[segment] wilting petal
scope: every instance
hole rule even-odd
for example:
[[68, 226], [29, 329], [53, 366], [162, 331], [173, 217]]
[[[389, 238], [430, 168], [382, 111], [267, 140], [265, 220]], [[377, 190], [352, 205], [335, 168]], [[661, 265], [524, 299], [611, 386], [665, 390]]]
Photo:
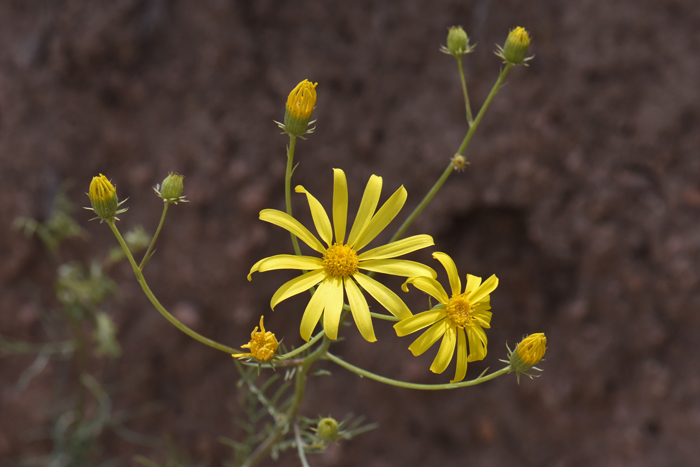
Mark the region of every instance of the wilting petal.
[[281, 227], [287, 230], [300, 239], [310, 247], [320, 253], [323, 254], [326, 250], [318, 239], [316, 239], [310, 231], [295, 219], [287, 214], [281, 211], [270, 209], [265, 209], [260, 212], [260, 219]]
[[449, 382], [453, 383], [462, 381], [466, 375], [467, 369], [467, 357], [468, 353], [467, 342], [464, 329], [461, 328], [457, 328], [457, 345], [456, 350], [457, 358], [455, 378]]
[[314, 271], [309, 272], [289, 281], [284, 284], [276, 291], [271, 300], [271, 308], [274, 309], [277, 304], [286, 299], [309, 289], [323, 280], [326, 275], [325, 269], [319, 269]]
[[357, 237], [364, 229], [370, 221], [377, 207], [381, 192], [382, 184], [382, 178], [372, 174], [367, 184], [356, 216], [348, 238], [348, 244], [352, 245], [356, 242]]
[[480, 286], [482, 278], [469, 274], [467, 274], [467, 284], [465, 289], [465, 293], [468, 294], [474, 291]]
[[453, 326], [448, 326], [442, 341], [438, 352], [430, 368], [431, 371], [438, 374], [442, 373], [447, 368], [453, 357], [456, 341], [456, 328]]
[[363, 288], [376, 300], [392, 314], [400, 319], [405, 319], [412, 315], [410, 311], [403, 301], [393, 292], [384, 285], [369, 277], [359, 272], [352, 276], [359, 284]]
[[495, 290], [499, 282], [498, 278], [494, 275], [492, 275], [475, 291], [468, 298], [470, 302], [474, 303], [478, 302], [485, 297]]
[[387, 259], [382, 260], [360, 261], [359, 268], [362, 269], [392, 275], [404, 277], [415, 277], [426, 276], [436, 278], [437, 274], [432, 268], [417, 262], [405, 260]]
[[467, 336], [469, 341], [469, 354], [468, 361], [470, 362], [482, 360], [487, 355], [487, 339], [484, 331], [477, 326], [471, 326], [466, 329]]
[[407, 280], [402, 286], [402, 290], [408, 292], [407, 284], [412, 284], [420, 290], [430, 295], [440, 302], [440, 303], [447, 304], [449, 298], [441, 284], [432, 278], [423, 276], [424, 277], [414, 277]]
[[338, 277], [330, 277], [327, 279], [329, 283], [324, 314], [323, 319], [324, 329], [328, 338], [335, 340], [337, 339], [340, 317], [343, 306], [343, 286], [342, 279]]
[[319, 258], [306, 256], [286, 255], [277, 255], [271, 257], [265, 258], [259, 261], [252, 267], [248, 276], [248, 280], [251, 280], [251, 276], [253, 272], [264, 272], [274, 270], [286, 269], [303, 270], [315, 270], [323, 267], [322, 260]]
[[308, 342], [323, 312], [327, 301], [330, 285], [330, 281], [322, 281], [311, 298], [305, 310], [301, 321], [300, 330], [301, 337]]
[[433, 253], [433, 258], [437, 259], [442, 264], [445, 269], [447, 273], [451, 289], [452, 295], [453, 296], [457, 295], [462, 293], [461, 286], [461, 281], [455, 264], [451, 257], [444, 253], [440, 252]]
[[394, 219], [405, 203], [408, 194], [402, 185], [384, 204], [377, 212], [363, 230], [358, 236], [355, 242], [352, 246], [357, 252], [369, 243]]
[[434, 245], [433, 238], [429, 235], [422, 234], [413, 236], [387, 244], [367, 251], [357, 256], [361, 260], [376, 260], [380, 259], [393, 258], [407, 254], [414, 251]]
[[444, 308], [438, 308], [431, 310], [425, 311], [402, 320], [395, 324], [394, 328], [398, 336], [401, 337], [412, 333], [424, 328], [432, 325], [446, 317], [446, 312]]
[[340, 169], [334, 169], [333, 214], [333, 224], [335, 232], [335, 241], [340, 244], [344, 244], [347, 220], [348, 202], [348, 191], [346, 178], [344, 172]]
[[318, 200], [300, 185], [295, 188], [295, 192], [306, 194], [310, 208], [314, 224], [322, 240], [325, 241], [328, 246], [330, 246], [332, 242], [332, 234], [331, 223], [325, 210]]
[[346, 277], [344, 281], [345, 285], [345, 289], [354, 320], [362, 336], [369, 342], [374, 342], [377, 340], [374, 332], [369, 309], [367, 302], [360, 290], [351, 277]]
[[425, 352], [429, 348], [439, 339], [443, 336], [449, 327], [450, 327], [446, 320], [442, 320], [432, 326], [418, 338], [409, 346], [409, 350], [413, 353], [414, 356], [418, 356]]

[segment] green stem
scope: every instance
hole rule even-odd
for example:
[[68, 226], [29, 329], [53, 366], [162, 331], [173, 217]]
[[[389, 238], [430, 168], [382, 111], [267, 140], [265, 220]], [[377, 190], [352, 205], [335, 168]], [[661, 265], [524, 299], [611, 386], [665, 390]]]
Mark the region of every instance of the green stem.
[[305, 344], [300, 347], [278, 357], [279, 359], [284, 360], [290, 358], [299, 354], [303, 352], [312, 346], [325, 335], [325, 331], [322, 330]]
[[145, 253], [141, 262], [139, 265], [139, 268], [142, 272], [143, 270], [150, 259], [151, 253], [158, 237], [164, 222], [170, 202], [164, 202], [164, 206], [160, 221], [146, 252]]
[[305, 455], [304, 446], [303, 440], [302, 440], [300, 431], [297, 421], [294, 424], [294, 430], [297, 448], [298, 455], [302, 465], [302, 467], [309, 467], [309, 465]]
[[[291, 179], [294, 169], [293, 162], [296, 143], [296, 137], [290, 135], [290, 143], [287, 149], [287, 164], [285, 176], [285, 194], [286, 210], [288, 215], [292, 216], [291, 193]], [[301, 256], [301, 252], [299, 246], [297, 238], [295, 235], [290, 233], [295, 253], [297, 256]]]
[[468, 124], [471, 127], [473, 123], [473, 118], [470, 104], [467, 89], [465, 77], [463, 69], [461, 56], [455, 57], [457, 61], [461, 83], [465, 102], [466, 112], [466, 116]]
[[473, 380], [465, 381], [457, 383], [439, 384], [420, 384], [401, 381], [383, 377], [360, 368], [346, 362], [338, 357], [326, 352], [326, 357], [333, 362], [361, 376], [386, 384], [409, 389], [428, 390], [435, 390], [454, 389], [464, 387], [473, 386], [493, 379], [511, 371], [510, 365], [507, 367], [485, 376], [481, 376]]
[[370, 315], [374, 318], [387, 321], [392, 321], [396, 322], [400, 321], [400, 319], [392, 315], [388, 315], [381, 313], [370, 312]]
[[150, 289], [139, 267], [136, 263], [122, 236], [117, 228], [113, 219], [107, 221], [122, 248], [132, 267], [134, 273], [142, 289], [151, 302], [160, 313], [172, 324], [181, 331], [196, 340], [208, 346], [229, 354], [240, 353], [240, 350], [232, 348], [202, 336], [185, 325], [168, 312], [160, 303]]

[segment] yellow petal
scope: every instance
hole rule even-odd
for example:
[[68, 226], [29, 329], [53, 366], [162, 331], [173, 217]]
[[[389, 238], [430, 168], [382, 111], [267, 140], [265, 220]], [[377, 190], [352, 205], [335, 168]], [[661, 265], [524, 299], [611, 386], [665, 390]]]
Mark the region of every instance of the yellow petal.
[[289, 281], [284, 284], [276, 291], [271, 300], [271, 308], [274, 309], [277, 304], [286, 299], [309, 289], [323, 280], [326, 274], [325, 270], [321, 269], [309, 272]]
[[464, 329], [458, 327], [457, 332], [457, 343], [456, 350], [457, 358], [455, 378], [449, 382], [451, 383], [460, 382], [465, 378], [467, 369], [467, 355], [468, 353], [467, 342]]
[[260, 219], [286, 229], [300, 239], [310, 247], [320, 253], [323, 254], [326, 250], [318, 239], [316, 239], [310, 231], [295, 219], [287, 214], [281, 211], [270, 209], [265, 209], [260, 212]]
[[265, 258], [256, 263], [251, 270], [248, 276], [249, 281], [252, 273], [256, 271], [263, 272], [274, 270], [286, 269], [299, 270], [307, 270], [307, 271], [319, 269], [323, 267], [322, 260], [319, 258], [306, 256], [286, 255], [278, 255]]
[[338, 277], [329, 277], [327, 280], [329, 284], [325, 303], [325, 307], [323, 319], [323, 323], [325, 332], [328, 337], [333, 340], [337, 339], [339, 323], [343, 305], [343, 286], [342, 279]]
[[443, 336], [449, 327], [445, 319], [434, 324], [409, 346], [409, 350], [413, 353], [414, 356], [418, 356], [423, 353], [439, 339]]
[[412, 315], [410, 311], [403, 301], [393, 292], [385, 286], [370, 277], [358, 272], [352, 276], [359, 284], [363, 288], [378, 302], [392, 314], [400, 319], [405, 319]]
[[325, 210], [318, 200], [303, 188], [305, 187], [300, 185], [295, 188], [295, 192], [306, 194], [314, 224], [321, 239], [326, 242], [329, 247], [332, 241], [332, 234], [331, 223]]
[[333, 214], [333, 224], [335, 232], [335, 241], [340, 244], [344, 244], [346, 228], [348, 207], [348, 191], [346, 178], [344, 172], [340, 169], [334, 169]]
[[374, 342], [377, 340], [374, 332], [369, 309], [367, 302], [360, 290], [351, 277], [345, 277], [345, 288], [352, 314], [355, 322], [362, 336], [369, 342]]
[[398, 336], [401, 337], [412, 333], [424, 328], [432, 325], [446, 317], [446, 312], [444, 308], [436, 309], [425, 311], [402, 320], [394, 325], [394, 328]]
[[384, 204], [377, 212], [358, 236], [353, 246], [357, 252], [369, 243], [394, 219], [405, 203], [408, 194], [402, 185]]
[[498, 278], [494, 275], [492, 275], [477, 289], [467, 298], [473, 303], [478, 302], [485, 297], [495, 290], [499, 283]]
[[474, 310], [472, 314], [476, 320], [479, 326], [486, 328], [490, 328], [490, 323], [492, 315], [492, 312], [478, 310]]
[[442, 341], [438, 352], [430, 368], [431, 371], [438, 374], [443, 373], [451, 361], [454, 353], [456, 341], [456, 326], [448, 326]]
[[482, 360], [486, 356], [487, 352], [486, 346], [487, 344], [487, 339], [484, 331], [479, 326], [471, 326], [466, 329], [467, 336], [469, 341], [469, 354], [468, 361], [470, 362]]
[[440, 252], [433, 253], [433, 258], [437, 259], [442, 264], [445, 269], [447, 273], [451, 289], [452, 295], [453, 296], [457, 295], [462, 293], [461, 286], [461, 281], [455, 264], [451, 257], [444, 253]]
[[356, 216], [348, 238], [348, 244], [352, 245], [356, 242], [357, 237], [364, 229], [370, 221], [377, 207], [381, 192], [382, 184], [382, 178], [372, 174], [367, 184]]
[[467, 277], [467, 284], [464, 292], [468, 294], [476, 290], [481, 284], [481, 278], [470, 274], [468, 274]]
[[255, 263], [251, 269], [247, 277], [248, 281], [251, 281], [252, 279], [252, 273], [256, 272], [261, 264], [268, 258], [263, 258]]
[[301, 321], [300, 330], [301, 337], [308, 342], [321, 316], [326, 305], [330, 282], [323, 280], [311, 298], [305, 310]]
[[406, 284], [412, 284], [420, 290], [430, 295], [441, 303], [445, 304], [448, 302], [449, 298], [441, 284], [432, 278], [423, 276], [424, 277], [413, 277], [407, 280], [402, 289], [407, 292]]
[[436, 278], [437, 274], [432, 268], [417, 262], [405, 260], [384, 259], [382, 260], [360, 261], [359, 268], [362, 269], [392, 275], [404, 277], [413, 277], [426, 276]]
[[367, 251], [357, 256], [361, 260], [374, 260], [398, 257], [420, 249], [434, 245], [433, 238], [429, 235], [417, 235], [410, 237], [381, 246]]

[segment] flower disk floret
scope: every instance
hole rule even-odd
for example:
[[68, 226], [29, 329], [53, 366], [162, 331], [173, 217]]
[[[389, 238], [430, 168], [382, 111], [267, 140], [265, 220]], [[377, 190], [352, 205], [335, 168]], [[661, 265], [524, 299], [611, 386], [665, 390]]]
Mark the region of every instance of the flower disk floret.
[[374, 175], [368, 180], [354, 223], [346, 239], [348, 204], [347, 178], [342, 170], [334, 169], [332, 223], [321, 203], [301, 186], [297, 186], [295, 191], [306, 195], [314, 224], [322, 243], [305, 227], [291, 216], [281, 211], [269, 209], [261, 211], [260, 219], [286, 229], [319, 254], [321, 258], [312, 256], [278, 255], [260, 260], [250, 269], [249, 281], [253, 272], [286, 269], [309, 271], [282, 285], [270, 300], [272, 309], [282, 301], [318, 285], [303, 314], [300, 329], [301, 337], [308, 341], [322, 315], [324, 329], [328, 338], [337, 339], [340, 318], [346, 296], [355, 322], [362, 336], [369, 342], [376, 341], [368, 304], [362, 292], [361, 288], [399, 319], [405, 319], [413, 315], [405, 304], [392, 290], [360, 271], [370, 271], [404, 277], [423, 276], [438, 277], [434, 269], [417, 262], [395, 258], [435, 244], [430, 235], [417, 235], [360, 253], [396, 216], [404, 204], [407, 196], [406, 190], [401, 186], [377, 211], [382, 185], [382, 178]]

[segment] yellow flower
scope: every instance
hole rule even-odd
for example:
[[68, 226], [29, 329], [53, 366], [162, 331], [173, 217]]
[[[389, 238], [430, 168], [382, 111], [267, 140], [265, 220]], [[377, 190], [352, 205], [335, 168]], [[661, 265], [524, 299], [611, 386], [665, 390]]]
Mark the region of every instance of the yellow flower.
[[251, 334], [251, 339], [249, 343], [240, 347], [250, 349], [250, 353], [240, 354], [232, 354], [232, 357], [239, 358], [253, 357], [258, 360], [267, 362], [273, 358], [277, 350], [279, 344], [274, 333], [265, 330], [263, 322], [263, 316], [260, 317], [260, 331], [258, 331], [257, 325]]
[[533, 366], [542, 360], [546, 351], [546, 336], [542, 333], [536, 333], [528, 336], [521, 341], [517, 346], [515, 351], [522, 362], [530, 366]]
[[283, 130], [292, 136], [301, 136], [307, 133], [313, 132], [313, 129], [307, 131], [307, 127], [315, 106], [317, 95], [315, 89], [318, 83], [312, 83], [308, 80], [304, 80], [297, 85], [288, 96], [284, 120], [284, 124], [280, 126]]
[[491, 315], [490, 308], [490, 293], [498, 286], [498, 279], [494, 274], [482, 284], [481, 278], [467, 274], [467, 282], [464, 292], [461, 292], [461, 283], [456, 266], [451, 258], [445, 253], [436, 252], [432, 256], [441, 262], [447, 272], [452, 294], [451, 299], [439, 282], [429, 277], [411, 277], [401, 288], [407, 292], [407, 284], [411, 284], [435, 298], [440, 303], [432, 309], [404, 319], [394, 326], [398, 336], [404, 336], [430, 326], [428, 330], [412, 343], [409, 347], [414, 356], [421, 355], [439, 339], [443, 338], [439, 351], [430, 368], [434, 373], [442, 373], [450, 363], [456, 346], [457, 352], [457, 364], [455, 377], [451, 382], [458, 382], [464, 379], [467, 369], [467, 362], [482, 360], [486, 356], [487, 338], [483, 328], [490, 328]]
[[504, 59], [504, 61], [513, 65], [517, 65], [522, 64], [532, 59], [533, 57], [526, 57], [530, 44], [531, 40], [526, 30], [522, 27], [517, 27], [510, 31], [503, 47], [497, 45], [497, 50], [496, 55]]
[[281, 286], [270, 300], [272, 309], [282, 301], [320, 284], [305, 309], [300, 328], [302, 338], [308, 341], [323, 313], [323, 326], [328, 337], [337, 340], [340, 317], [346, 295], [355, 322], [362, 336], [370, 342], [376, 341], [368, 305], [360, 287], [373, 297], [392, 314], [402, 320], [412, 315], [409, 309], [396, 294], [380, 283], [359, 271], [364, 270], [406, 277], [422, 275], [437, 277], [435, 270], [414, 261], [390, 259], [433, 245], [433, 239], [428, 235], [417, 235], [360, 253], [396, 216], [405, 202], [407, 194], [402, 185], [375, 214], [382, 187], [382, 178], [374, 175], [368, 180], [354, 223], [346, 240], [346, 227], [348, 207], [348, 195], [346, 177], [342, 170], [334, 168], [333, 226], [320, 202], [301, 186], [296, 187], [296, 192], [306, 194], [315, 227], [325, 246], [313, 234], [294, 218], [281, 211], [268, 209], [261, 211], [260, 219], [286, 229], [322, 256], [277, 255], [260, 260], [251, 269], [248, 280], [255, 271], [261, 272], [282, 269], [292, 269], [309, 271]]
[[93, 177], [89, 187], [89, 191], [87, 194], [91, 202], [92, 208], [85, 208], [94, 211], [101, 220], [108, 220], [115, 219], [117, 215], [127, 210], [118, 210], [119, 205], [123, 204], [117, 200], [116, 188], [104, 175], [100, 174], [99, 176]]

